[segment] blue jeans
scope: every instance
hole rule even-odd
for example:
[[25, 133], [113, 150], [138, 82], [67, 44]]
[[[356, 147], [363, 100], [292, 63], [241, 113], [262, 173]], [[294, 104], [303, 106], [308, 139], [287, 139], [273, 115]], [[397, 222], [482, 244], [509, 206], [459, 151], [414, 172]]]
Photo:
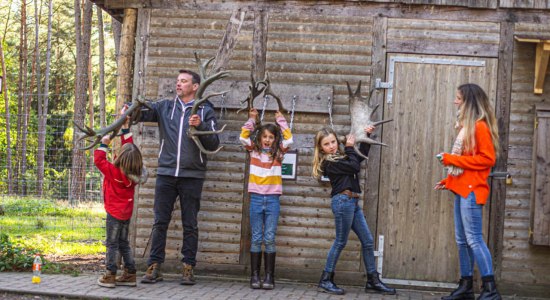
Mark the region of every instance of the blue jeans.
[[459, 255], [460, 271], [462, 277], [473, 275], [474, 263], [474, 259], [477, 264], [482, 277], [486, 276], [493, 275], [492, 260], [491, 255], [486, 244], [483, 239], [482, 232], [482, 210], [483, 206], [477, 204], [475, 195], [472, 191], [466, 199], [458, 195], [455, 196], [454, 209], [455, 235]]
[[333, 195], [331, 204], [333, 213], [335, 218], [336, 238], [328, 254], [327, 261], [325, 267], [325, 272], [333, 272], [339, 257], [347, 242], [350, 230], [354, 231], [360, 240], [362, 247], [362, 255], [367, 273], [371, 274], [376, 272], [374, 253], [374, 242], [373, 237], [366, 222], [366, 219], [361, 208], [358, 204], [358, 199], [341, 194]]
[[189, 178], [157, 175], [153, 208], [154, 212], [154, 222], [152, 230], [150, 257], [147, 262], [149, 266], [153, 263], [164, 263], [165, 259], [165, 250], [166, 246], [167, 232], [171, 219], [175, 201], [179, 198], [183, 231], [183, 243], [181, 248], [182, 262], [194, 266], [196, 265], [196, 257], [198, 246], [198, 227], [197, 216], [200, 209], [200, 202], [204, 180], [201, 178]]
[[117, 269], [117, 253], [120, 252], [124, 262], [124, 267], [130, 272], [136, 272], [135, 264], [128, 238], [130, 220], [121, 221], [115, 218], [108, 213], [107, 212], [106, 225], [106, 246], [107, 250], [106, 257], [106, 268], [110, 271], [116, 273]]
[[265, 195], [253, 193], [250, 193], [250, 211], [251, 239], [252, 237], [250, 252], [254, 252], [257, 253], [262, 251], [262, 242], [265, 244], [265, 253], [272, 253], [276, 252], [275, 241], [275, 237], [280, 210], [280, 203], [279, 199], [280, 195]]

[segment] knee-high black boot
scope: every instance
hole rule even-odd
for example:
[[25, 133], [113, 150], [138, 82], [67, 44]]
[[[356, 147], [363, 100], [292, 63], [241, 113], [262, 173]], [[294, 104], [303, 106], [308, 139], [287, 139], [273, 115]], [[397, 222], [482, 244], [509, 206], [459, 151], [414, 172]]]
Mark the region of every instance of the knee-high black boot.
[[445, 296], [440, 299], [445, 300], [471, 300], [475, 299], [473, 288], [473, 277], [471, 276], [467, 276], [465, 277], [461, 277], [458, 287], [453, 291], [451, 293], [449, 296]]
[[260, 252], [252, 252], [250, 253], [251, 265], [251, 272], [250, 287], [253, 289], [258, 289], [262, 288], [262, 286], [260, 278], [260, 273], [261, 257], [262, 253]]
[[387, 286], [381, 281], [379, 277], [379, 273], [376, 272], [371, 274], [367, 274], [367, 282], [365, 288], [365, 292], [370, 293], [379, 293], [388, 295], [392, 295], [396, 294], [396, 290]]
[[275, 261], [276, 253], [274, 252], [272, 253], [264, 253], [264, 261], [265, 267], [264, 265], [265, 275], [264, 280], [262, 286], [263, 289], [270, 290], [274, 288], [275, 284], [274, 279], [274, 275]]
[[502, 300], [501, 296], [497, 290], [494, 278], [494, 276], [484, 276], [486, 277], [482, 277], [482, 290], [478, 300]]
[[334, 272], [329, 272], [323, 271], [318, 287], [319, 291], [337, 295], [342, 295], [346, 292], [345, 291], [337, 286], [336, 285], [333, 281], [334, 276]]

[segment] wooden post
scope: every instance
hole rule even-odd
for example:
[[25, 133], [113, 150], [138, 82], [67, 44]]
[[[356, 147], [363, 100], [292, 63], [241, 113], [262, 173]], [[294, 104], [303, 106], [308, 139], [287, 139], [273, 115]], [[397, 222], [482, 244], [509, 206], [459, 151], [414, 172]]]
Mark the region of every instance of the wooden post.
[[[266, 66], [267, 41], [268, 29], [268, 15], [266, 11], [262, 9], [260, 9], [254, 12], [254, 27], [252, 57], [252, 74], [256, 80], [261, 80], [264, 78]], [[250, 205], [248, 190], [249, 169], [250, 155], [247, 153], [245, 164], [245, 177], [243, 191], [243, 199], [241, 229], [241, 240], [240, 244], [241, 252], [239, 258], [239, 263], [248, 266], [250, 261], [250, 238], [251, 234], [249, 213]]]
[[120, 110], [125, 102], [131, 101], [132, 93], [132, 89], [131, 85], [133, 78], [133, 63], [135, 38], [137, 22], [137, 9], [131, 8], [126, 8], [124, 11], [124, 18], [123, 20], [119, 55], [117, 58], [117, 72], [118, 74], [116, 87], [117, 91], [116, 98], [116, 113]]
[[[509, 130], [511, 97], [512, 77], [513, 48], [514, 44], [514, 23], [506, 22], [502, 22], [500, 29], [500, 38], [497, 81], [496, 114], [498, 125], [500, 150], [498, 159], [494, 168], [495, 172], [506, 172], [507, 168]], [[488, 245], [493, 256], [494, 274], [498, 280], [500, 277], [502, 256], [505, 202], [506, 198], [506, 188], [505, 181], [501, 179], [493, 178], [491, 184], [490, 208]]]

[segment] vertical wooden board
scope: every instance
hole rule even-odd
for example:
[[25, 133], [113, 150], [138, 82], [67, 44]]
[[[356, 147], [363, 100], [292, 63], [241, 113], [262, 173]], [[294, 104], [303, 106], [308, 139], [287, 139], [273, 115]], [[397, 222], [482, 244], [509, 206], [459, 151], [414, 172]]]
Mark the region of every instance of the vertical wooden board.
[[550, 154], [550, 139], [547, 138], [550, 134], [550, 107], [545, 107], [549, 110], [538, 109], [537, 106], [535, 121], [536, 126], [534, 133], [533, 170], [533, 180], [531, 208], [531, 229], [532, 233], [531, 242], [535, 245], [539, 245], [550, 246]]
[[[449, 65], [410, 63], [396, 63], [392, 104], [385, 104], [384, 118], [394, 118], [395, 121], [385, 126], [383, 140], [392, 146], [382, 149], [382, 158], [380, 180], [380, 199], [378, 221], [378, 233], [385, 235], [384, 277], [415, 280], [453, 282], [458, 272], [457, 254], [454, 244], [454, 230], [452, 197], [448, 193], [437, 192], [432, 189], [433, 185], [444, 176], [443, 169], [434, 157], [436, 153], [449, 150], [454, 140], [455, 134], [452, 129], [456, 119], [456, 109], [453, 104], [455, 92], [459, 84], [470, 82], [477, 83], [487, 91], [493, 93], [491, 97], [494, 101], [494, 88], [496, 60], [484, 59], [487, 67], [472, 67]], [[416, 56], [423, 58], [441, 58], [458, 59], [455, 57]], [[430, 261], [438, 261], [438, 266], [434, 268]], [[430, 78], [429, 82], [422, 78]]]

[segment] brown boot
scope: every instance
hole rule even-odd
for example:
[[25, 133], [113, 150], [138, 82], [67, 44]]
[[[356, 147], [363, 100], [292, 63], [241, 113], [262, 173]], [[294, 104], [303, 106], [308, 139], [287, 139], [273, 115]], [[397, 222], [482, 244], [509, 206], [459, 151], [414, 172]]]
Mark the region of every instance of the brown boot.
[[97, 280], [98, 285], [102, 286], [103, 287], [114, 288], [115, 286], [115, 281], [116, 273], [108, 270], [107, 269], [106, 273]]
[[183, 285], [192, 285], [196, 284], [196, 282], [194, 277], [194, 273], [193, 271], [194, 267], [191, 265], [184, 263], [183, 264], [183, 275], [182, 279], [180, 283]]
[[141, 282], [144, 283], [155, 283], [163, 280], [163, 278], [162, 274], [160, 270], [161, 264], [157, 263], [152, 263], [148, 268], [145, 275], [142, 278]]
[[115, 285], [120, 286], [130, 286], [134, 287], [137, 285], [136, 282], [136, 271], [130, 272], [125, 268], [121, 276], [117, 276], [115, 280]]

